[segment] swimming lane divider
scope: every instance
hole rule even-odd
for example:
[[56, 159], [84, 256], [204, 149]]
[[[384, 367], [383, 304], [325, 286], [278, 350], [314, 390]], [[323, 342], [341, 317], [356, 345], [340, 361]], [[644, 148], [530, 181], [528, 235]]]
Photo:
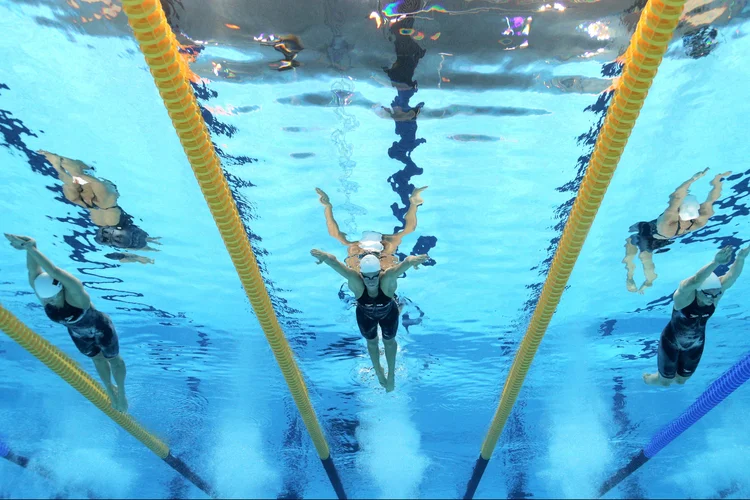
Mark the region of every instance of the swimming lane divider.
[[466, 488], [464, 499], [472, 498], [490, 459], [522, 386], [528, 371], [561, 297], [625, 147], [683, 10], [685, 0], [649, 0], [643, 10], [635, 32], [623, 57], [624, 66], [581, 184], [527, 330], [512, 364], [496, 411], [483, 443], [480, 454]]
[[305, 382], [274, 311], [251, 245], [212, 143], [189, 81], [190, 70], [178, 50], [179, 46], [165, 16], [159, 0], [122, 0], [122, 6], [160, 94], [209, 208], [248, 298], [275, 357], [332, 486], [339, 499], [347, 498], [331, 456], [329, 447], [310, 400]]
[[599, 491], [600, 498], [639, 468], [721, 402], [750, 378], [750, 351], [742, 359], [710, 385], [689, 408], [684, 411], [681, 415], [659, 431], [643, 449], [625, 466], [618, 471], [602, 485]]
[[192, 471], [184, 462], [171, 454], [168, 445], [146, 430], [129, 415], [113, 409], [104, 388], [87, 373], [73, 360], [38, 334], [34, 332], [0, 304], [0, 328], [10, 337], [42, 362], [49, 368], [85, 397], [105, 414], [142, 443], [180, 474], [214, 499], [218, 497], [209, 484]]

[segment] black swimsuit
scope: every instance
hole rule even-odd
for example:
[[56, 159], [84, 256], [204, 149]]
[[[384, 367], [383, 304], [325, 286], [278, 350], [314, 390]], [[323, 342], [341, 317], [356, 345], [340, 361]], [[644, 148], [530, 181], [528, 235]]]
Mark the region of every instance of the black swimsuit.
[[690, 377], [695, 371], [701, 359], [704, 348], [705, 338], [705, 329], [708, 319], [714, 314], [716, 306], [712, 304], [705, 306], [698, 305], [697, 296], [688, 306], [679, 310], [673, 309], [670, 321], [664, 329], [660, 339], [658, 358], [658, 366], [660, 375], [666, 379], [671, 379], [678, 375], [682, 377]]
[[[630, 231], [637, 231], [636, 235], [631, 236], [631, 243], [639, 248], [640, 252], [652, 252], [672, 244], [672, 239], [678, 236], [681, 230], [680, 221], [677, 222], [677, 229], [675, 235], [671, 237], [667, 237], [659, 233], [657, 229], [657, 219], [647, 222], [640, 222], [630, 227]], [[691, 220], [690, 225], [686, 228], [686, 232], [690, 230], [695, 222], [695, 220]], [[658, 236], [658, 238], [653, 237]]]
[[399, 321], [399, 311], [398, 304], [395, 297], [387, 297], [378, 284], [378, 297], [371, 297], [366, 288], [361, 296], [357, 300], [356, 317], [362, 336], [369, 340], [377, 339], [377, 326], [380, 325], [383, 338], [389, 340], [395, 338], [397, 332]]
[[119, 341], [113, 324], [109, 316], [97, 310], [92, 306], [85, 310], [71, 305], [65, 301], [63, 306], [58, 308], [49, 303], [45, 305], [44, 310], [49, 319], [66, 327], [74, 343], [81, 353], [92, 358], [101, 352], [105, 358], [115, 358], [119, 353]]

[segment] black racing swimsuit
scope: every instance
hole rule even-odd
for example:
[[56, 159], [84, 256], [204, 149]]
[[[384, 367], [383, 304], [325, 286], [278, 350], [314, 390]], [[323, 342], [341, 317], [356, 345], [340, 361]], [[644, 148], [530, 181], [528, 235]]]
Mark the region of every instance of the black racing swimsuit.
[[[631, 227], [631, 229], [637, 231], [636, 235], [631, 236], [631, 240], [632, 244], [638, 247], [640, 252], [653, 252], [673, 243], [672, 238], [677, 237], [682, 229], [679, 219], [677, 223], [677, 229], [673, 237], [667, 237], [659, 233], [657, 229], [657, 219], [647, 222], [641, 222]], [[690, 224], [686, 229], [686, 232], [691, 229], [695, 221], [691, 219]], [[654, 236], [660, 236], [656, 239]]]
[[119, 341], [113, 324], [109, 316], [97, 310], [92, 306], [85, 310], [71, 305], [65, 301], [63, 306], [58, 308], [49, 303], [45, 305], [44, 310], [49, 319], [68, 328], [68, 332], [79, 351], [89, 357], [93, 357], [101, 352], [105, 358], [115, 358], [119, 353]]
[[378, 284], [378, 293], [377, 297], [370, 297], [366, 288], [362, 294], [357, 300], [356, 314], [357, 320], [362, 336], [369, 340], [377, 339], [377, 326], [380, 325], [383, 338], [389, 340], [395, 338], [397, 332], [399, 321], [399, 311], [398, 304], [395, 297], [387, 297]]
[[666, 379], [671, 379], [678, 375], [682, 377], [690, 377], [695, 371], [701, 359], [704, 348], [705, 338], [705, 329], [708, 319], [714, 314], [716, 306], [712, 304], [705, 306], [698, 305], [697, 296], [691, 304], [680, 310], [673, 309], [670, 321], [664, 329], [661, 336], [658, 355], [658, 366], [660, 375]]

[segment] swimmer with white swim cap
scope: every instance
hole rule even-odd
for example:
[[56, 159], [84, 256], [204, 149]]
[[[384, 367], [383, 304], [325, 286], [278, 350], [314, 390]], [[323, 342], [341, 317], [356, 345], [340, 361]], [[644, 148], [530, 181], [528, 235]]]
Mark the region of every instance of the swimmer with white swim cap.
[[746, 256], [750, 253], [750, 247], [739, 250], [735, 261], [726, 274], [720, 277], [713, 272], [718, 266], [729, 264], [734, 248], [726, 245], [716, 255], [712, 262], [701, 269], [693, 276], [684, 280], [673, 295], [674, 301], [670, 320], [661, 334], [658, 353], [658, 372], [651, 374], [647, 373], [642, 376], [646, 384], [668, 386], [675, 382], [683, 385], [694, 373], [702, 357], [705, 341], [705, 331], [707, 322], [714, 313], [717, 305], [726, 290], [732, 286], [742, 272]]
[[[311, 253], [317, 260], [317, 264], [325, 263], [347, 279], [348, 286], [357, 300], [356, 317], [361, 334], [367, 341], [368, 351], [380, 384], [389, 392], [393, 390], [395, 385], [395, 362], [397, 350], [396, 336], [400, 317], [398, 304], [395, 298], [398, 278], [410, 268], [416, 268], [430, 258], [426, 255], [408, 256], [398, 264], [382, 270], [380, 259], [373, 253], [366, 254], [359, 261], [358, 269], [351, 268], [337, 260], [335, 256], [314, 248]], [[379, 325], [381, 330], [388, 369], [387, 377], [381, 365], [377, 329]]]
[[[72, 275], [56, 266], [37, 249], [35, 240], [29, 237], [4, 233], [12, 247], [19, 250], [26, 250], [28, 278], [30, 284], [49, 319], [66, 327], [71, 338], [80, 352], [92, 360], [104, 384], [113, 408], [124, 413], [128, 408], [124, 384], [126, 373], [126, 366], [119, 352], [119, 340], [114, 326], [109, 316], [95, 308], [81, 281]], [[112, 382], [113, 377], [116, 387]]]
[[[651, 287], [657, 276], [653, 259], [654, 252], [673, 243], [674, 238], [703, 228], [714, 214], [712, 206], [720, 197], [722, 188], [722, 178], [730, 176], [731, 172], [719, 173], [710, 183], [712, 188], [705, 202], [701, 204], [695, 196], [690, 194], [688, 190], [693, 183], [705, 175], [709, 168], [697, 173], [678, 187], [670, 196], [668, 208], [656, 219], [648, 222], [639, 222], [631, 226], [629, 230], [634, 233], [626, 238], [626, 255], [622, 262], [626, 265], [627, 272], [626, 287], [630, 292], [637, 292], [643, 294], [647, 288]], [[645, 277], [644, 283], [638, 288], [634, 280], [635, 265], [634, 260], [637, 254], [642, 263]]]

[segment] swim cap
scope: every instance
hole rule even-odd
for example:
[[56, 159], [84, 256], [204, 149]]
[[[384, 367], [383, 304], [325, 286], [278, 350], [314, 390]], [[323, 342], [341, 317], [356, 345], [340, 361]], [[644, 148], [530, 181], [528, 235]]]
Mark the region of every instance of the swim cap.
[[683, 200], [679, 208], [679, 218], [684, 221], [698, 218], [699, 216], [700, 204], [697, 198], [693, 195], [687, 195]]
[[711, 273], [707, 279], [697, 288], [700, 290], [719, 289], [723, 287], [719, 278], [715, 273]]
[[373, 255], [369, 254], [360, 259], [360, 273], [373, 273], [381, 271], [380, 262], [378, 258]]
[[359, 246], [364, 250], [374, 252], [380, 252], [384, 250], [384, 247], [381, 241], [382, 237], [382, 234], [377, 232], [371, 231], [364, 231], [361, 238], [359, 242]]
[[52, 278], [48, 273], [41, 273], [34, 279], [34, 289], [39, 298], [48, 299], [57, 295], [63, 288], [59, 281]]

